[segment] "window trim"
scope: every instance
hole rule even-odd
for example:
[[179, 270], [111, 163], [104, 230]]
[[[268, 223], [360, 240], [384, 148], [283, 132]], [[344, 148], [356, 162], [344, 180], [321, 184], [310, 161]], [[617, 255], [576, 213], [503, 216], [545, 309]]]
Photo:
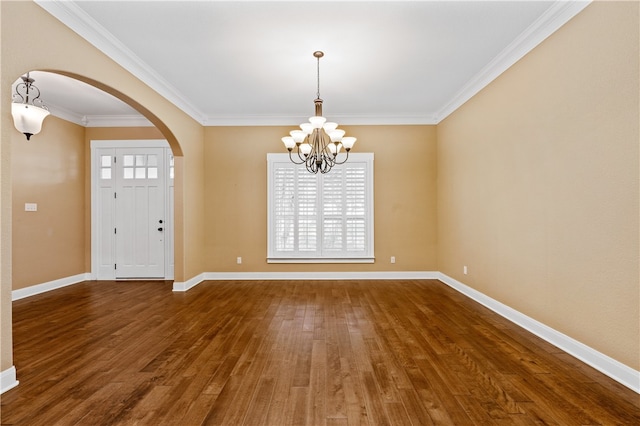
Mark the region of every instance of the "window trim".
[[[275, 165], [279, 163], [291, 164], [288, 154], [280, 153], [267, 153], [267, 203], [267, 263], [296, 263], [301, 264], [306, 263], [310, 264], [315, 263], [375, 263], [374, 246], [374, 172], [373, 167], [374, 153], [353, 153], [349, 155], [349, 160], [345, 165], [352, 161], [364, 163], [366, 172], [365, 179], [366, 192], [365, 196], [367, 229], [366, 236], [367, 251], [366, 255], [321, 256], [289, 255], [276, 253], [274, 249], [275, 241], [271, 239], [275, 219], [273, 214], [274, 192], [272, 188]], [[321, 244], [321, 237], [318, 242]], [[338, 165], [334, 167], [342, 167]]]

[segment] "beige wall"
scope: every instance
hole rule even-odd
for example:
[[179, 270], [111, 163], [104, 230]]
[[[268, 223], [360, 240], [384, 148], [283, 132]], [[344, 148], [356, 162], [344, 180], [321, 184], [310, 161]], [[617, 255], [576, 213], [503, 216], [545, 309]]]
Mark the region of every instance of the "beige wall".
[[[14, 129], [12, 133], [12, 239], [13, 290], [87, 272], [84, 262], [85, 250], [85, 153], [84, 128], [49, 115], [43, 125], [43, 132], [27, 141], [24, 135]], [[25, 203], [37, 203], [38, 212], [25, 212]]]
[[[27, 142], [25, 137], [17, 131], [13, 131], [12, 162], [12, 209], [13, 215], [12, 232], [13, 236], [12, 251], [12, 290], [19, 289], [91, 271], [91, 161], [90, 140], [115, 140], [164, 139], [162, 133], [154, 127], [85, 128], [49, 115], [43, 124], [43, 131]], [[38, 202], [38, 213], [24, 212], [24, 205], [28, 202]]]
[[[355, 152], [375, 152], [375, 264], [351, 265], [266, 265], [266, 152], [283, 152], [280, 139], [291, 127], [202, 127], [31, 2], [0, 2], [0, 21], [2, 60], [0, 67], [0, 233], [0, 319], [0, 372], [11, 367], [11, 281], [26, 283], [17, 267], [12, 278], [11, 155], [15, 133], [8, 113], [11, 83], [21, 74], [32, 69], [54, 70], [77, 76], [130, 101], [153, 122], [178, 153], [176, 169], [176, 279], [185, 281], [203, 272], [290, 271], [410, 271], [439, 270], [638, 370], [640, 356], [639, 319], [638, 132], [638, 3], [593, 4], [441, 124], [434, 126], [346, 126], [347, 132], [359, 138]], [[86, 140], [137, 138], [123, 130], [85, 129], [85, 170], [88, 170]], [[88, 212], [85, 205], [81, 245], [88, 249]], [[21, 32], [25, 15], [37, 31]], [[31, 142], [48, 137], [49, 122]], [[74, 126], [58, 125], [74, 135]], [[48, 282], [58, 274], [52, 265]], [[469, 275], [462, 275], [462, 265], [469, 266]], [[243, 256], [243, 265], [235, 264], [236, 256]], [[397, 258], [395, 266], [388, 263], [391, 255]], [[85, 256], [80, 272], [88, 270]], [[84, 200], [88, 195], [85, 175]]]
[[[593, 3], [586, 9], [438, 126], [438, 214], [439, 270], [553, 328], [633, 368], [640, 369], [639, 218], [639, 35], [638, 2], [622, 3]], [[464, 264], [468, 266], [468, 275], [462, 274]]]
[[[206, 127], [204, 156], [206, 167], [205, 177], [206, 249], [205, 270], [212, 272], [349, 271], [436, 271], [436, 149], [435, 126], [340, 126], [358, 139], [353, 152], [374, 152], [375, 264], [288, 264], [266, 264], [267, 236], [267, 178], [266, 158], [267, 152], [286, 152], [280, 139], [295, 126], [285, 127]], [[241, 266], [235, 262], [238, 256], [244, 258]], [[396, 256], [396, 264], [390, 264], [390, 256]]]
[[[11, 335], [11, 284], [12, 278], [11, 227], [11, 147], [14, 129], [9, 111], [11, 83], [22, 74], [31, 70], [53, 71], [80, 79], [104, 90], [126, 101], [147, 117], [163, 134], [176, 154], [185, 156], [178, 159], [176, 169], [176, 231], [175, 246], [176, 258], [175, 273], [177, 281], [185, 281], [202, 273], [204, 213], [202, 195], [204, 186], [202, 153], [203, 127], [141, 81], [137, 79], [38, 6], [32, 2], [11, 2], [1, 1], [0, 6], [1, 29], [0, 100], [2, 111], [0, 131], [1, 148], [0, 227], [2, 233], [0, 253], [0, 287], [1, 291], [0, 314], [2, 321], [0, 329], [0, 372], [12, 366]], [[38, 29], [33, 31], [24, 31], [24, 22], [29, 22], [29, 27]]]

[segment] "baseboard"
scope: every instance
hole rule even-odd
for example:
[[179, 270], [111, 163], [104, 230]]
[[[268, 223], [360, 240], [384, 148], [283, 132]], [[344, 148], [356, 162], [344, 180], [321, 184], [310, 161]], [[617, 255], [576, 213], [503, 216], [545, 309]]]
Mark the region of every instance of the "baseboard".
[[351, 280], [360, 279], [365, 280], [388, 279], [438, 279], [438, 273], [425, 271], [375, 271], [373, 272], [210, 272], [204, 274], [206, 280]]
[[0, 372], [0, 394], [1, 394], [17, 386], [19, 383], [16, 377], [16, 370], [14, 365], [8, 369]]
[[185, 292], [199, 284], [205, 280], [205, 273], [202, 273], [184, 282], [174, 281], [173, 286], [173, 292]]
[[40, 284], [12, 291], [12, 301], [18, 300], [67, 286], [90, 280], [92, 275], [89, 273], [84, 273], [73, 276], [63, 278]]
[[218, 280], [346, 280], [361, 279], [365, 280], [384, 279], [438, 279], [440, 273], [425, 271], [381, 271], [377, 272], [207, 272], [199, 275], [185, 282], [174, 282], [173, 291], [178, 292], [186, 291], [207, 280], [217, 281]]
[[523, 328], [548, 342], [634, 391], [640, 394], [640, 371], [635, 370], [580, 342], [527, 316], [444, 274], [439, 272], [439, 280], [456, 290]]

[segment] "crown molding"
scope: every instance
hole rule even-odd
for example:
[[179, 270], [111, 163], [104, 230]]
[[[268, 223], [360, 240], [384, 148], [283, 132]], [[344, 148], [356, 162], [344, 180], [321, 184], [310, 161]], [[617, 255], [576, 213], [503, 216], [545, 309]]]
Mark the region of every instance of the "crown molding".
[[77, 124], [81, 126], [86, 126], [86, 116], [78, 114], [74, 112], [62, 107], [52, 103], [48, 101], [46, 105], [51, 115], [55, 116], [63, 120], [71, 122]]
[[153, 127], [154, 125], [143, 116], [139, 114], [129, 115], [81, 115], [55, 104], [47, 103], [47, 107], [51, 115], [66, 121], [85, 127]]
[[73, 2], [58, 0], [34, 0], [34, 2], [113, 60], [153, 89], [188, 115], [198, 122], [203, 123], [203, 114], [194, 106], [177, 90], [109, 32]]
[[460, 91], [436, 113], [436, 118], [437, 123], [443, 120], [518, 61], [590, 4], [592, 0], [558, 0], [522, 33], [477, 74], [464, 85]]
[[[273, 116], [255, 115], [233, 116], [212, 116], [204, 120], [203, 124], [206, 126], [296, 126], [301, 123], [308, 121], [309, 116]], [[331, 115], [331, 121], [335, 121], [342, 125], [431, 125], [436, 124], [436, 115], [404, 116], [381, 116]]]
[[87, 115], [86, 118], [86, 127], [154, 127], [154, 125], [142, 115], [110, 115], [106, 116], [102, 115]]
[[[58, 0], [34, 0], [37, 4], [160, 94], [192, 118], [205, 126], [232, 126], [287, 125], [298, 122], [306, 121], [308, 117], [266, 116], [228, 116], [224, 115], [207, 117], [176, 89], [73, 2]], [[377, 116], [355, 116], [333, 117], [342, 124], [379, 125], [437, 124], [447, 117], [562, 26], [585, 8], [592, 0], [558, 0], [477, 74], [466, 83], [458, 92], [435, 113], [416, 116], [381, 117]]]

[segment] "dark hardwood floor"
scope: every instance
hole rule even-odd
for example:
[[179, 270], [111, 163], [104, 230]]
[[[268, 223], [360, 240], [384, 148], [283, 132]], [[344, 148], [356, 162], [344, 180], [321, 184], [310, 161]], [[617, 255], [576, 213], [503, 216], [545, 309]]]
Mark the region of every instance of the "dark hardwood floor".
[[172, 293], [170, 283], [146, 282], [86, 282], [14, 302], [14, 359], [20, 385], [1, 396], [2, 425], [362, 425], [542, 425], [640, 425], [640, 396], [435, 280], [390, 281], [232, 281], [206, 282], [185, 293]]

